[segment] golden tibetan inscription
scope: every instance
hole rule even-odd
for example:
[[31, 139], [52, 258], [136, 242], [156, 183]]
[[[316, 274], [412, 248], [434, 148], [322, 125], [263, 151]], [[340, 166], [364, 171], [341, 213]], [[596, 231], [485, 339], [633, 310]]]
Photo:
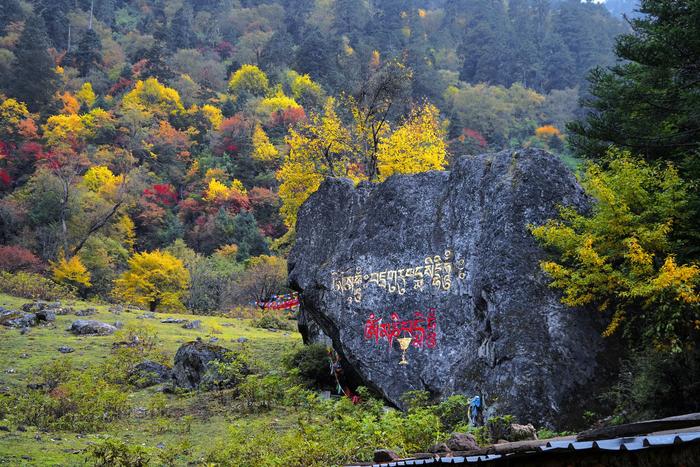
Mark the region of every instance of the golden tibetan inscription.
[[347, 296], [348, 303], [361, 303], [363, 290], [369, 287], [378, 287], [391, 294], [403, 295], [410, 289], [422, 291], [430, 288], [444, 292], [449, 292], [452, 286], [453, 279], [463, 279], [467, 276], [464, 270], [465, 263], [463, 259], [456, 260], [451, 250], [446, 250], [442, 256], [436, 255], [425, 257], [421, 264], [413, 265], [408, 265], [402, 268], [379, 271], [363, 271], [357, 267], [353, 273], [331, 271], [332, 290]]

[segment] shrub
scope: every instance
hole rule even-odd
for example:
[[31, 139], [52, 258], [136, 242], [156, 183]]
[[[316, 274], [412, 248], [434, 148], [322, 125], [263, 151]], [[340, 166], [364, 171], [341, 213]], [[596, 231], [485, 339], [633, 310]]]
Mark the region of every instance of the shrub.
[[504, 439], [507, 440], [510, 435], [510, 425], [515, 422], [515, 418], [511, 415], [505, 415], [503, 416], [498, 416], [489, 418], [486, 424], [486, 426], [491, 442], [496, 443], [500, 440]]
[[31, 299], [55, 300], [75, 298], [74, 292], [69, 288], [58, 284], [38, 274], [27, 272], [18, 272], [13, 274], [8, 272], [0, 271], [0, 292], [19, 297]]
[[128, 412], [127, 395], [118, 387], [102, 379], [99, 371], [73, 371], [56, 378], [64, 380], [52, 388], [46, 384], [39, 390], [30, 390], [10, 395], [11, 409], [10, 418], [18, 424], [33, 425], [46, 430], [70, 430], [86, 432], [99, 430], [107, 423], [119, 418]]
[[90, 446], [87, 451], [87, 457], [89, 461], [99, 466], [130, 467], [145, 467], [150, 465], [151, 456], [144, 447], [137, 445], [129, 445], [119, 440], [112, 439], [108, 439], [100, 443]]
[[261, 412], [272, 408], [284, 400], [285, 380], [281, 377], [277, 375], [248, 375], [242, 383], [237, 387], [240, 393], [239, 400], [244, 411], [253, 412]]
[[17, 245], [0, 246], [0, 270], [6, 271], [11, 273], [15, 273], [21, 271], [38, 272], [42, 270], [42, 265], [40, 259], [33, 254], [30, 250]]
[[252, 326], [265, 329], [274, 329], [292, 331], [294, 330], [294, 324], [290, 322], [284, 317], [282, 315], [267, 313], [260, 318], [252, 321]]
[[297, 370], [299, 375], [310, 385], [316, 386], [320, 388], [335, 387], [335, 380], [330, 371], [330, 366], [331, 362], [326, 347], [322, 344], [312, 344], [303, 346], [296, 350], [285, 355], [283, 359], [285, 365], [289, 370], [293, 369]]

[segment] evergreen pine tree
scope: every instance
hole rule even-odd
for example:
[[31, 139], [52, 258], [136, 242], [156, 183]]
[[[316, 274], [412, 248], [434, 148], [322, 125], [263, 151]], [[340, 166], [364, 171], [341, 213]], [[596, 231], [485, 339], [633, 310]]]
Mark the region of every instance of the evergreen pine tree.
[[85, 76], [94, 68], [100, 66], [102, 59], [102, 53], [101, 55], [102, 45], [101, 40], [94, 29], [88, 29], [83, 35], [80, 40], [74, 55], [75, 64], [79, 71], [81, 76]]
[[51, 101], [58, 87], [58, 78], [53, 60], [48, 52], [49, 42], [43, 20], [37, 16], [30, 16], [26, 22], [15, 51], [16, 60], [13, 67], [12, 94], [17, 99], [26, 103], [31, 111], [39, 111], [45, 108]]

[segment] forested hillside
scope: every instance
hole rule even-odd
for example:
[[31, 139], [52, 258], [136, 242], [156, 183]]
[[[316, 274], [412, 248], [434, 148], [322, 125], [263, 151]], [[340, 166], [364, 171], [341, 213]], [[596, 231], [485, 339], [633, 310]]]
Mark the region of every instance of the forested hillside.
[[[564, 124], [574, 117], [589, 68], [613, 63], [612, 38], [625, 29], [603, 6], [571, 0], [551, 5], [544, 0], [490, 1], [368, 1], [357, 0], [285, 2], [237, 1], [7, 0], [0, 11], [0, 236], [3, 270], [44, 272], [82, 295], [109, 298], [113, 283], [134, 252], [164, 249], [185, 263], [192, 280], [182, 302], [189, 308], [206, 311], [244, 301], [240, 293], [224, 289], [249, 257], [285, 252], [298, 207], [325, 175], [380, 179], [394, 173], [446, 167], [451, 156], [520, 145], [544, 147], [564, 154]], [[406, 160], [406, 148], [427, 145], [429, 149]], [[315, 143], [320, 137], [333, 141], [323, 153]], [[329, 156], [340, 158], [341, 163], [327, 164]]]

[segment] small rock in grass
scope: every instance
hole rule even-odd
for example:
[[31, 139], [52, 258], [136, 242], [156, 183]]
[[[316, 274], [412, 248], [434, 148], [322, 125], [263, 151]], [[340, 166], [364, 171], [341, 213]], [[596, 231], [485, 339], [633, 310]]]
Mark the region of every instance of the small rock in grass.
[[177, 318], [169, 317], [160, 321], [162, 322], [160, 323], [169, 324], [181, 324], [186, 323], [189, 321], [187, 319], [183, 319]]
[[91, 320], [75, 320], [69, 329], [70, 332], [77, 335], [109, 335], [114, 333], [117, 329], [117, 328], [109, 324], [103, 322]]
[[96, 314], [97, 310], [95, 308], [91, 307], [90, 308], [86, 308], [75, 312], [75, 315], [80, 317], [89, 316]]
[[219, 338], [213, 336], [211, 337], [210, 337], [209, 341], [210, 343], [214, 343], [218, 342]]
[[61, 353], [70, 353], [74, 352], [74, 350], [73, 348], [69, 346], [63, 345], [58, 348], [58, 351]]
[[194, 321], [186, 323], [182, 326], [185, 329], [200, 329], [201, 327], [201, 320], [194, 320]]
[[25, 353], [21, 353], [19, 357], [23, 359], [25, 359], [30, 358], [30, 354]]
[[238, 337], [240, 338], [236, 339], [236, 342], [240, 343], [244, 343], [248, 341], [249, 339], [245, 337]]
[[159, 449], [164, 449], [165, 447], [165, 445], [162, 441], [155, 446]]
[[11, 431], [9, 427], [5, 426], [0, 426], [0, 431], [9, 432]]

